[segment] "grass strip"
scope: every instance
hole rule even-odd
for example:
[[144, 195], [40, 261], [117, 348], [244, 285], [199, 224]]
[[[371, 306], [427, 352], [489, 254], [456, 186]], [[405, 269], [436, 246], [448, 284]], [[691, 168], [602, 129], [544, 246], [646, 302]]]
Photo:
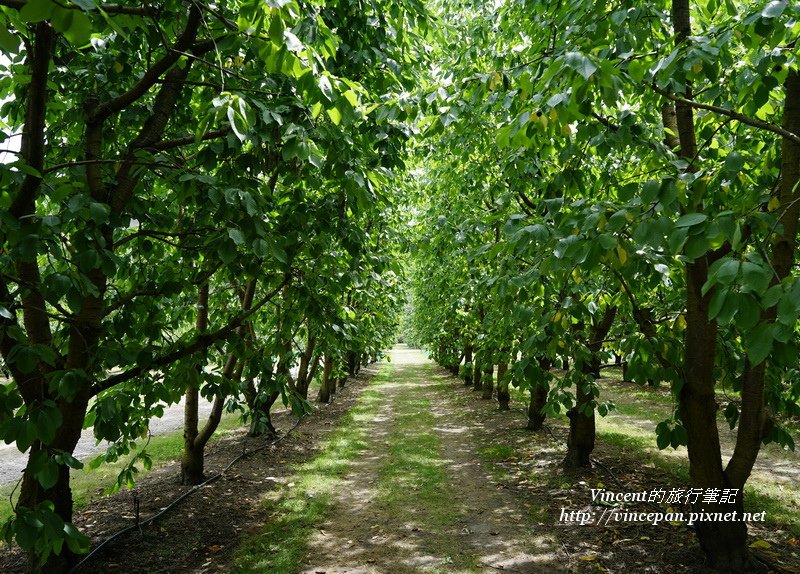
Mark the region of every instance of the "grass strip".
[[372, 420], [378, 413], [383, 400], [383, 392], [378, 388], [388, 380], [392, 372], [392, 365], [384, 364], [369, 386], [359, 397], [355, 407], [341, 418], [336, 428], [320, 448], [320, 454], [310, 462], [297, 465], [287, 483], [292, 486], [275, 492], [276, 496], [265, 501], [272, 516], [262, 531], [244, 540], [237, 551], [235, 566], [237, 572], [279, 573], [284, 574], [297, 571], [305, 555], [309, 538], [329, 512], [335, 495], [343, 486], [343, 478], [355, 458], [366, 448]]
[[426, 533], [424, 544], [427, 551], [445, 558], [445, 566], [440, 570], [435, 567], [428, 570], [432, 573], [457, 571], [462, 572], [481, 571], [473, 558], [465, 554], [457, 536], [452, 534], [461, 517], [458, 504], [454, 504], [454, 495], [457, 491], [448, 478], [440, 437], [435, 429], [436, 423], [428, 396], [433, 392], [440, 393], [444, 386], [419, 385], [434, 376], [434, 367], [414, 365], [399, 369], [393, 381], [401, 387], [395, 396], [393, 411], [394, 423], [387, 438], [389, 455], [380, 470], [377, 488], [379, 501], [386, 515], [406, 517], [408, 522]]

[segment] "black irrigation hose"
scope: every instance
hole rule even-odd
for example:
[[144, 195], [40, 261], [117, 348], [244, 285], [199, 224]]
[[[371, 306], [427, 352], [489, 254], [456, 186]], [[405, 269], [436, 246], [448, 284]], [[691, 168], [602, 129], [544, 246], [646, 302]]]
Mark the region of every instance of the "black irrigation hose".
[[299, 425], [304, 418], [299, 418], [291, 428], [281, 436], [274, 440], [262, 446], [252, 450], [246, 450], [236, 457], [221, 471], [183, 493], [154, 515], [140, 522], [138, 521], [134, 524], [115, 533], [109, 537], [97, 546], [79, 562], [69, 570], [68, 574], [74, 574], [92, 558], [96, 554], [103, 548], [119, 537], [133, 530], [138, 529], [141, 533], [141, 527], [148, 525], [177, 505], [181, 501], [201, 488], [214, 482], [219, 479], [235, 464], [242, 459], [272, 446], [278, 443], [291, 434]]

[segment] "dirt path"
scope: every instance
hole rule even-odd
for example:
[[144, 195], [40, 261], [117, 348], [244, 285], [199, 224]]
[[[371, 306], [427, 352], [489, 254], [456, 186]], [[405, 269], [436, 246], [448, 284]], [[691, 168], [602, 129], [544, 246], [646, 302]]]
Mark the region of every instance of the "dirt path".
[[535, 500], [524, 501], [502, 487], [480, 462], [481, 422], [471, 415], [467, 421], [457, 402], [450, 400], [446, 386], [453, 382], [418, 351], [394, 350], [388, 381], [380, 385], [381, 405], [370, 422], [367, 445], [350, 467], [343, 486], [335, 495], [328, 518], [310, 538], [302, 572], [307, 573], [347, 574], [433, 572], [463, 573], [482, 572], [563, 572], [563, 557], [553, 535], [529, 519]]

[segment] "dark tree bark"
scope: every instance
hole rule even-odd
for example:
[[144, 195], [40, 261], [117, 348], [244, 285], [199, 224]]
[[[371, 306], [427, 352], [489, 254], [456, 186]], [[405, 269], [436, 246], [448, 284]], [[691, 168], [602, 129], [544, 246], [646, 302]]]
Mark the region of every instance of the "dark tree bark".
[[494, 388], [493, 373], [494, 367], [490, 360], [483, 365], [482, 384], [482, 394], [481, 398], [485, 400], [491, 400], [494, 393]]
[[357, 356], [356, 352], [351, 350], [347, 352], [346, 358], [347, 366], [347, 372], [351, 377], [356, 375], [357, 370], [357, 364], [358, 366]]
[[[568, 415], [570, 422], [570, 428], [567, 443], [568, 448], [564, 463], [567, 468], [591, 467], [591, 454], [594, 448], [596, 431], [594, 409], [590, 404], [594, 397], [587, 391], [586, 386], [582, 381], [576, 385], [576, 406], [569, 410]], [[583, 374], [582, 380], [593, 380], [599, 376], [600, 359], [597, 355], [612, 325], [616, 314], [617, 306], [608, 305], [605, 310], [602, 318], [590, 328], [587, 345], [592, 357], [587, 361], [580, 361], [578, 366]]]
[[499, 410], [506, 411], [510, 410], [510, 401], [509, 382], [503, 380], [508, 369], [508, 363], [504, 362], [500, 362], [497, 366], [497, 397], [499, 405]]
[[[197, 385], [189, 384], [185, 392], [184, 419], [184, 447], [181, 462], [181, 483], [185, 485], [193, 485], [201, 483], [205, 479], [204, 470], [204, 450], [219, 425], [223, 412], [225, 397], [220, 394], [214, 397], [210, 414], [203, 428], [199, 429], [199, 389]], [[195, 329], [200, 333], [207, 332], [209, 311], [208, 307], [209, 285], [207, 281], [200, 286], [198, 296], [198, 314]], [[238, 382], [241, 378], [244, 367], [233, 353], [229, 353], [222, 371], [222, 378]], [[242, 310], [246, 311], [251, 308], [254, 298], [257, 280], [251, 279], [240, 296]], [[252, 332], [249, 325], [242, 325], [237, 330], [238, 334], [243, 337]]]
[[[530, 389], [531, 399], [528, 408], [528, 420], [527, 429], [537, 431], [542, 429], [546, 416], [543, 411], [543, 409], [546, 403], [549, 389], [546, 379], [535, 383]], [[552, 366], [552, 362], [546, 358], [541, 358], [539, 361], [539, 367], [545, 372], [549, 371]]]
[[528, 420], [527, 429], [537, 431], [542, 429], [546, 417], [543, 412], [543, 408], [546, 402], [548, 391], [546, 386], [542, 384], [538, 384], [531, 388], [530, 393], [531, 397], [528, 409]]
[[481, 391], [483, 387], [483, 383], [482, 378], [483, 378], [483, 374], [480, 363], [477, 358], [474, 360], [473, 371], [473, 391]]
[[309, 385], [313, 377], [315, 368], [312, 363], [316, 346], [316, 338], [309, 329], [305, 348], [301, 356], [296, 384], [296, 391], [301, 398], [307, 399]]
[[[760, 434], [762, 428], [755, 429], [751, 419], [745, 422], [746, 430], [739, 429], [743, 442], [741, 448], [738, 438], [736, 447], [741, 456], [737, 457], [730, 474], [723, 470], [716, 416], [718, 408], [714, 392], [715, 382], [713, 369], [715, 362], [717, 324], [708, 319], [708, 308], [714, 289], [703, 295], [701, 290], [708, 277], [708, 269], [711, 262], [709, 253], [686, 264], [686, 286], [687, 290], [684, 381], [679, 398], [681, 419], [687, 431], [691, 481], [694, 486], [702, 488], [738, 488], [743, 486], [756, 455], [758, 447], [753, 450], [753, 437], [743, 435]], [[747, 542], [747, 525], [742, 521], [704, 522], [696, 523], [696, 532], [700, 545], [708, 557], [712, 567], [725, 572], [744, 572], [751, 566]], [[696, 156], [697, 146], [692, 109], [686, 101], [676, 101], [675, 112], [680, 156], [692, 162]], [[672, 17], [676, 44], [688, 43], [691, 35], [691, 16], [689, 0], [672, 0]], [[760, 417], [763, 400], [763, 387], [759, 390], [758, 373], [745, 373], [748, 390], [742, 394], [743, 403], [749, 402], [747, 409], [751, 417]], [[742, 511], [744, 493], [742, 489], [733, 504], [702, 504], [703, 510], [715, 512]], [[692, 87], [686, 82], [683, 95], [685, 100], [692, 100]], [[788, 117], [792, 115], [792, 106], [787, 99]], [[787, 78], [787, 97], [791, 90]], [[699, 210], [703, 207], [699, 204], [692, 207]], [[788, 151], [784, 140], [784, 154]], [[797, 174], [796, 160], [793, 168]], [[737, 484], [731, 480], [735, 475]]]
[[323, 370], [322, 379], [318, 396], [318, 401], [327, 404], [335, 393], [335, 381], [332, 376], [333, 368], [333, 357], [326, 352], [323, 359]]

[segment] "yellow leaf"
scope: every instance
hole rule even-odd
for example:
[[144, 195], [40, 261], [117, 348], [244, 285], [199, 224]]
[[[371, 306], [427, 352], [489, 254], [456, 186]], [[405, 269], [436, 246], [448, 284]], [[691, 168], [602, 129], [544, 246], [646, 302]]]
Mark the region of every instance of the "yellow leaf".
[[547, 117], [548, 116], [542, 115], [539, 119], [540, 122], [543, 128], [547, 128], [548, 122], [549, 121]]
[[586, 555], [581, 557], [580, 556], [580, 560], [585, 561], [593, 561], [597, 559], [596, 555]]
[[777, 197], [773, 197], [769, 202], [767, 206], [768, 211], [770, 212], [774, 211], [780, 207], [780, 201]]
[[619, 245], [616, 247], [616, 251], [621, 264], [625, 264], [628, 258], [628, 255], [626, 251], [623, 247]]
[[549, 116], [550, 120], [554, 122], [558, 121], [558, 113], [556, 109], [554, 108], [553, 107], [550, 111]]
[[567, 137], [571, 136], [571, 129], [569, 125], [565, 124], [561, 126], [561, 133], [562, 135]]
[[759, 540], [750, 544], [750, 548], [766, 549], [771, 548], [771, 544], [768, 542], [764, 540]]

